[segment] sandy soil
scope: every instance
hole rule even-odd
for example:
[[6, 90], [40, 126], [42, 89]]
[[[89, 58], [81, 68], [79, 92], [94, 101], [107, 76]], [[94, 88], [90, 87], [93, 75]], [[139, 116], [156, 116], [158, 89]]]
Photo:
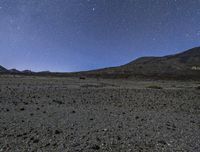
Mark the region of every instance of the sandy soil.
[[[0, 76], [0, 151], [23, 152], [31, 151], [64, 152], [92, 152], [96, 151], [105, 152], [132, 152], [136, 151], [157, 152], [186, 151], [196, 152], [200, 152], [200, 90], [196, 88], [200, 82], [151, 81], [127, 80], [113, 80], [68, 78], [17, 77], [9, 76]], [[154, 89], [155, 85], [163, 89]]]

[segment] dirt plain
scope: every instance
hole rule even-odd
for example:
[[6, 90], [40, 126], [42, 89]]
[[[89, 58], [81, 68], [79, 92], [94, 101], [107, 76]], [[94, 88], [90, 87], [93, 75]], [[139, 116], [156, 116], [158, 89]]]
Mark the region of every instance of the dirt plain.
[[200, 86], [200, 82], [196, 81], [168, 81], [136, 80], [128, 80], [84, 78], [66, 78], [46, 77], [20, 76], [0, 75], [0, 152], [40, 152], [44, 151], [51, 152], [93, 152], [97, 151], [102, 152], [172, 152], [200, 152], [200, 89], [197, 87]]

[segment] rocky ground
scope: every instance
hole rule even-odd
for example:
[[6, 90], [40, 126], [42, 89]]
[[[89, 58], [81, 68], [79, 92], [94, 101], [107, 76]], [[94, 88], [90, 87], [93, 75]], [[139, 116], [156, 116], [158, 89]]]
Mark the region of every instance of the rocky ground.
[[4, 75], [0, 77], [0, 151], [19, 152], [35, 151], [60, 152], [133, 152], [137, 151], [142, 152], [162, 152], [180, 151], [187, 152], [200, 152], [200, 95], [199, 82], [190, 81], [186, 82], [176, 81], [159, 81], [123, 80], [115, 80], [67, 78], [34, 77], [9, 76]]

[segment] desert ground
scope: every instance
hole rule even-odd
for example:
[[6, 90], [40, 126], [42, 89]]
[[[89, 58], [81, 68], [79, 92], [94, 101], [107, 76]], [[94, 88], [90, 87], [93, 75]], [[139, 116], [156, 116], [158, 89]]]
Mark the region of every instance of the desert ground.
[[66, 78], [26, 76], [0, 75], [0, 152], [41, 152], [45, 151], [50, 152], [93, 152], [97, 151], [102, 152], [200, 152], [200, 93], [200, 81], [167, 81], [161, 80], [157, 81], [149, 80], [137, 80], [103, 79], [70, 77]]

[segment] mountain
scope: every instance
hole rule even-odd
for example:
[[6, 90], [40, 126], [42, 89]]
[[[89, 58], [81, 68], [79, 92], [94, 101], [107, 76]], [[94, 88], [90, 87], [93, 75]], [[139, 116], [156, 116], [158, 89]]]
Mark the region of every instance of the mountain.
[[0, 72], [7, 72], [8, 70], [2, 66], [0, 66]]
[[90, 71], [88, 71], [84, 73], [88, 76], [93, 76], [114, 77], [137, 77], [135, 76], [142, 77], [152, 77], [173, 78], [200, 78], [200, 47], [195, 47], [197, 48], [194, 48], [178, 54], [165, 56], [161, 57], [142, 57], [135, 60], [127, 64], [121, 66], [102, 69]]
[[45, 74], [52, 73], [49, 71], [41, 71], [37, 73]]
[[26, 74], [35, 73], [29, 70], [20, 71], [16, 69], [11, 69], [7, 70], [7, 69], [1, 66], [0, 67], [0, 73], [4, 73], [13, 74], [24, 74], [22, 73]]
[[10, 69], [9, 72], [12, 73], [20, 73], [22, 72], [16, 69]]
[[200, 80], [200, 47], [196, 47], [181, 53], [160, 57], [142, 57], [135, 60], [127, 64], [120, 66], [94, 70], [88, 71], [79, 72], [67, 73], [52, 73], [48, 71], [36, 72], [35, 72], [28, 70], [21, 71], [21, 72], [15, 69], [12, 69], [9, 71], [0, 65], [0, 72], [8, 72], [12, 74], [13, 73], [31, 75], [37, 75], [50, 76], [48, 75], [56, 76], [60, 76], [64, 77], [69, 76], [73, 76], [78, 77], [76, 76], [91, 77], [114, 78], [130, 78], [135, 77], [148, 78], [152, 78], [169, 79], [173, 78], [178, 79], [196, 79]]
[[195, 48], [185, 51], [185, 52], [173, 55], [161, 57], [146, 57], [140, 58], [123, 66], [121, 66], [122, 70], [126, 70], [131, 71], [134, 73], [141, 74], [176, 74], [180, 73], [187, 72], [193, 73], [195, 71], [194, 67], [200, 67], [200, 47], [196, 48]]
[[35, 73], [33, 71], [29, 70], [25, 70], [23, 71], [20, 72], [26, 74], [30, 74]]

